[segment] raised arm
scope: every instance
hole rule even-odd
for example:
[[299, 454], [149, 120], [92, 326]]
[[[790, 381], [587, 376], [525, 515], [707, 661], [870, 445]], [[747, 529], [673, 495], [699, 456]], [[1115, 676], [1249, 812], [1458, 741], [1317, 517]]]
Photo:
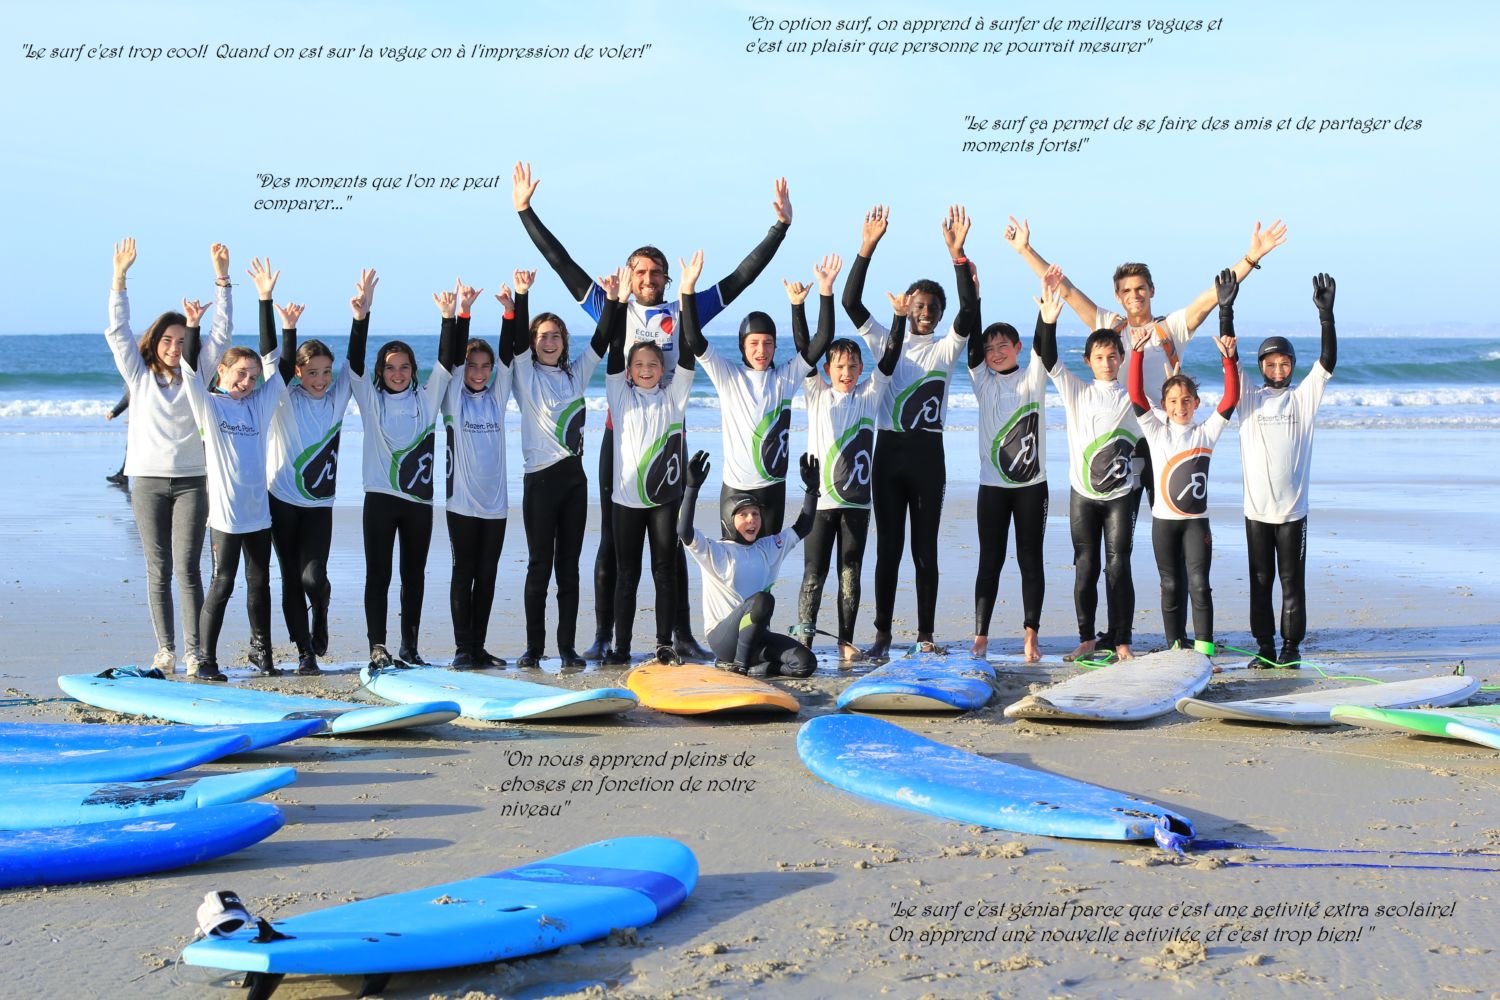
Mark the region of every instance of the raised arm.
[[530, 206], [531, 199], [540, 182], [532, 178], [530, 164], [517, 162], [513, 172], [513, 204], [520, 217], [523, 226], [535, 245], [574, 298], [580, 302], [584, 300], [592, 284], [590, 277], [569, 255], [560, 242], [542, 223]]
[[[1287, 227], [1278, 219], [1263, 231], [1260, 222], [1256, 221], [1247, 253], [1229, 269], [1234, 273], [1237, 282], [1243, 282], [1253, 270], [1259, 269], [1262, 258], [1287, 240]], [[1218, 304], [1216, 282], [1195, 298], [1186, 308], [1186, 325], [1191, 332], [1195, 330]]]
[[[696, 284], [702, 272], [704, 256], [700, 248], [689, 260], [678, 259], [682, 280], [679, 290], [680, 316], [684, 336], [688, 344], [702, 343], [706, 349], [706, 341], [701, 329], [697, 305]], [[678, 352], [678, 369], [692, 370], [695, 366], [693, 350]]]
[[798, 517], [792, 526], [799, 539], [805, 539], [812, 529], [816, 515], [817, 504], [820, 493], [820, 472], [818, 459], [809, 454], [804, 454], [800, 461], [800, 475], [805, 488], [803, 504]]
[[1143, 370], [1144, 348], [1152, 339], [1154, 333], [1149, 329], [1142, 329], [1133, 333], [1127, 377], [1127, 392], [1134, 411], [1138, 418], [1150, 411], [1150, 404], [1143, 387]]
[[777, 219], [760, 243], [743, 259], [733, 272], [721, 279], [716, 285], [721, 305], [727, 306], [757, 278], [769, 264], [785, 237], [792, 220], [792, 210], [786, 178], [780, 178], [773, 184], [774, 194], [772, 205]]
[[[801, 310], [794, 306], [794, 317], [793, 332], [798, 351], [809, 366], [816, 366], [826, 352], [833, 339], [835, 324], [833, 286], [837, 276], [842, 267], [842, 259], [836, 254], [827, 254], [814, 269], [820, 293], [818, 327], [810, 341], [802, 342], [797, 341], [796, 313]], [[807, 333], [805, 311], [802, 316], [802, 335], [805, 339]]]
[[1336, 287], [1334, 279], [1326, 273], [1320, 273], [1313, 278], [1314, 301], [1318, 309], [1321, 329], [1321, 349], [1319, 362], [1326, 372], [1332, 375], [1337, 361], [1337, 341], [1333, 309]]
[[[456, 328], [456, 319], [458, 296], [456, 290], [433, 293], [433, 299], [440, 312], [440, 331], [437, 364], [450, 374], [457, 368], [463, 367], [463, 346], [457, 345]], [[455, 288], [460, 287], [462, 282], [457, 282]]]
[[606, 294], [605, 305], [597, 322], [594, 345], [599, 347], [601, 335], [605, 337], [608, 345], [607, 374], [616, 375], [624, 372], [626, 365], [625, 345], [626, 331], [624, 302], [621, 296], [628, 295], [628, 271], [622, 267], [613, 275], [600, 278], [598, 282]]
[[678, 536], [684, 545], [690, 545], [694, 538], [694, 516], [699, 493], [706, 480], [711, 467], [707, 452], [700, 450], [694, 454], [688, 464], [683, 502], [680, 507], [677, 528]]
[[521, 351], [520, 344], [530, 345], [527, 330], [529, 323], [528, 291], [536, 277], [536, 270], [516, 269], [513, 273], [515, 288], [511, 307], [503, 311], [501, 330], [498, 348], [500, 364], [507, 367]]
[[900, 357], [906, 331], [907, 320], [906, 311], [909, 303], [906, 295], [892, 296], [888, 294], [895, 314], [884, 352], [876, 365], [884, 377], [889, 378], [893, 376]]
[[842, 302], [845, 312], [856, 327], [863, 327], [871, 314], [862, 302], [863, 289], [869, 265], [874, 252], [888, 228], [890, 211], [888, 206], [875, 205], [865, 216], [861, 236], [861, 245], [847, 277]]
[[184, 337], [180, 354], [180, 363], [197, 374], [202, 344], [201, 331], [201, 318], [208, 308], [200, 300], [182, 299], [182, 311], [186, 320]]
[[[1004, 231], [1004, 239], [1020, 256], [1037, 277], [1043, 277], [1052, 266], [1029, 244], [1029, 220], [1018, 220], [1010, 215], [1008, 225]], [[1065, 280], [1063, 298], [1079, 317], [1083, 324], [1091, 331], [1098, 327], [1098, 307], [1090, 298], [1070, 282]]]
[[1221, 335], [1214, 338], [1215, 345], [1221, 353], [1224, 378], [1224, 386], [1220, 404], [1216, 411], [1226, 420], [1230, 419], [1238, 405], [1240, 394], [1240, 383], [1237, 350], [1237, 342], [1236, 337]]
[[[280, 318], [282, 327], [282, 345], [278, 368], [284, 382], [289, 384], [295, 375], [297, 344], [297, 326], [305, 307], [301, 304], [289, 303], [284, 306], [278, 305], [274, 308]], [[266, 318], [262, 315], [262, 332], [263, 336]]]
[[117, 368], [127, 384], [127, 393], [130, 379], [142, 369], [143, 362], [137, 346], [133, 342], [130, 329], [128, 298], [126, 292], [127, 275], [137, 256], [135, 238], [128, 237], [113, 246], [113, 277], [109, 302], [109, 322], [105, 332], [106, 340], [115, 359]]
[[1050, 265], [1043, 276], [1041, 298], [1033, 298], [1039, 309], [1032, 347], [1049, 373], [1056, 367], [1058, 358], [1056, 338], [1056, 322], [1065, 299], [1064, 290], [1066, 278], [1055, 265]]
[[369, 313], [378, 279], [373, 269], [363, 269], [356, 286], [356, 291], [350, 302], [353, 318], [346, 357], [346, 362], [352, 375], [361, 380], [365, 374], [366, 349], [369, 323]]
[[[276, 350], [275, 312], [273, 300], [274, 288], [279, 278], [279, 270], [272, 271], [268, 257], [263, 260], [259, 258], [253, 258], [247, 273], [257, 288], [259, 308], [259, 335], [258, 354], [263, 357], [271, 354]], [[278, 365], [284, 381], [291, 381], [287, 366], [287, 359], [283, 356]]]
[[944, 223], [944, 238], [954, 265], [959, 304], [959, 310], [954, 322], [954, 331], [960, 338], [973, 338], [979, 331], [980, 318], [979, 295], [976, 277], [977, 269], [964, 253], [964, 242], [971, 226], [963, 206], [952, 206]]

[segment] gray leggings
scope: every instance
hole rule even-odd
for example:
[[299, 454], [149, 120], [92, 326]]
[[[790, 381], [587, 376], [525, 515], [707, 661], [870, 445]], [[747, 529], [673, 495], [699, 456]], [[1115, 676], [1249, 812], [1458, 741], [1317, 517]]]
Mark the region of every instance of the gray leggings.
[[131, 478], [131, 502], [146, 560], [148, 604], [159, 648], [176, 651], [171, 581], [176, 574], [183, 615], [186, 653], [201, 654], [199, 618], [204, 598], [201, 567], [208, 511], [206, 476], [168, 478], [137, 476]]

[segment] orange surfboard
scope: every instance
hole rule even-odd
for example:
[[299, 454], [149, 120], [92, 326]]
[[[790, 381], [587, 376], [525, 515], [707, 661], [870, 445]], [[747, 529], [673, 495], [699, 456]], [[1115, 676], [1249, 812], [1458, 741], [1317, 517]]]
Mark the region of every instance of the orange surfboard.
[[625, 686], [636, 695], [643, 706], [667, 713], [689, 715], [730, 711], [777, 711], [800, 712], [800, 704], [794, 696], [761, 680], [707, 666], [690, 664], [667, 665], [651, 662], [633, 668], [624, 678]]

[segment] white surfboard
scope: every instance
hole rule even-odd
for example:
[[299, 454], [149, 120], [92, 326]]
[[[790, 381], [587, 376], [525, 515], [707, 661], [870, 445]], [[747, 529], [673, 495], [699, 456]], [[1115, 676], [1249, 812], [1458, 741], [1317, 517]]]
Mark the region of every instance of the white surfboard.
[[1009, 705], [1004, 711], [1006, 718], [1069, 719], [1114, 722], [1126, 722], [1147, 720], [1171, 711], [1179, 699], [1196, 695], [1206, 687], [1212, 675], [1212, 663], [1207, 657], [1193, 650], [1170, 650], [1145, 655], [1080, 674]]
[[1402, 709], [1420, 706], [1442, 707], [1461, 703], [1473, 695], [1480, 686], [1478, 678], [1445, 675], [1385, 683], [1372, 683], [1349, 687], [1308, 691], [1273, 697], [1225, 702], [1208, 702], [1193, 698], [1181, 698], [1176, 705], [1178, 711], [1193, 718], [1253, 721], [1298, 726], [1328, 726], [1338, 724], [1331, 714], [1333, 707], [1344, 705], [1389, 709]]

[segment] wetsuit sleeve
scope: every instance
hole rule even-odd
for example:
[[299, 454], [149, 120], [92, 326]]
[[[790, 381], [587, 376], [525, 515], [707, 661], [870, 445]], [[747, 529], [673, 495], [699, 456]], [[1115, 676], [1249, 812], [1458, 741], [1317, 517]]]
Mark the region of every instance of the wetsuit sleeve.
[[514, 306], [510, 315], [502, 318], [501, 332], [499, 338], [497, 362], [503, 367], [509, 367], [517, 354], [516, 345], [518, 339], [525, 339], [517, 334], [517, 330], [524, 330], [528, 324], [529, 305], [525, 294], [517, 294], [514, 299]]
[[[509, 342], [510, 359], [522, 356], [530, 351], [531, 346], [529, 308], [529, 294], [525, 292], [518, 292], [515, 297], [515, 321], [510, 323], [511, 335]], [[502, 320], [502, 342], [505, 342], [506, 321]]]
[[[820, 295], [818, 324], [816, 332], [804, 350], [799, 344], [799, 352], [809, 366], [814, 367], [825, 355], [833, 339], [833, 333], [835, 325], [834, 302], [832, 295]], [[793, 332], [795, 341], [797, 331], [796, 316], [797, 310], [794, 310]], [[807, 335], [805, 311], [802, 316], [803, 336]]]
[[596, 327], [595, 342], [597, 346], [601, 333], [607, 340], [608, 346], [607, 375], [617, 375], [625, 372], [625, 334], [624, 311], [619, 302], [611, 296], [605, 303]]
[[592, 279], [569, 255], [557, 238], [543, 225], [532, 208], [527, 208], [519, 213], [522, 224], [535, 245], [564, 284], [577, 301], [583, 301], [593, 284]]
[[888, 378], [893, 376], [900, 357], [906, 329], [906, 316], [896, 316], [893, 321], [884, 352], [878, 363], [878, 367], [882, 375]]
[[967, 367], [971, 372], [985, 363], [985, 345], [984, 338], [976, 336], [969, 336], [967, 343]]
[[862, 327], [871, 315], [862, 302], [863, 290], [871, 258], [856, 254], [847, 277], [842, 298], [842, 303], [846, 313], [856, 327]]
[[353, 319], [346, 355], [346, 365], [357, 380], [365, 377], [365, 367], [369, 321], [369, 317], [367, 313], [364, 319]]
[[790, 225], [779, 220], [771, 226], [766, 235], [732, 272], [719, 281], [716, 286], [720, 307], [727, 306], [745, 290], [763, 271], [770, 262], [787, 234]]
[[807, 490], [804, 495], [803, 503], [797, 519], [792, 526], [799, 540], [803, 540], [810, 534], [815, 522], [819, 492], [815, 490]]
[[[681, 304], [680, 317], [682, 322], [683, 334], [687, 343], [694, 346], [694, 350], [679, 350], [677, 368], [693, 371], [695, 365], [695, 353], [703, 353], [708, 346], [700, 325], [697, 304], [697, 295], [693, 293], [683, 293], [680, 298]], [[697, 345], [701, 343], [701, 350]]]
[[[443, 317], [441, 321], [438, 354], [438, 365], [451, 374], [454, 368], [458, 366], [458, 358], [455, 351], [457, 321], [451, 317]], [[468, 321], [464, 321], [466, 328]]]
[[119, 400], [109, 412], [109, 416], [113, 418], [117, 417], [129, 407], [130, 403], [130, 392], [127, 386]]
[[1057, 366], [1058, 356], [1055, 323], [1046, 323], [1039, 313], [1035, 329], [1033, 343], [1033, 350], [1041, 358], [1046, 369], [1050, 373]]
[[297, 344], [297, 333], [295, 327], [283, 328], [281, 342], [281, 354], [278, 367], [284, 382], [289, 384], [295, 375]]
[[1240, 384], [1237, 357], [1223, 357], [1224, 386], [1223, 393], [1217, 412], [1227, 421], [1234, 412], [1239, 402]]
[[275, 314], [272, 300], [262, 299], [257, 301], [259, 308], [258, 355], [265, 357], [275, 352], [277, 347], [277, 339], [275, 329]]
[[1127, 390], [1132, 406], [1137, 417], [1143, 415], [1151, 408], [1143, 388], [1143, 367], [1144, 351], [1131, 350], [1130, 356], [1127, 380]]
[[1328, 311], [1319, 310], [1321, 330], [1321, 349], [1319, 362], [1327, 373], [1331, 375], [1337, 362], [1337, 342], [1334, 315], [1330, 308]]
[[694, 515], [700, 487], [689, 484], [685, 487], [683, 500], [680, 507], [677, 528], [678, 536], [684, 545], [691, 546], [694, 536]]
[[182, 364], [195, 371], [197, 370], [202, 343], [200, 326], [190, 325], [185, 328], [185, 334], [180, 354], [180, 359]]
[[954, 331], [959, 337], [969, 338], [978, 333], [980, 318], [980, 305], [972, 274], [967, 262], [954, 264], [956, 282], [960, 307], [954, 322]]

